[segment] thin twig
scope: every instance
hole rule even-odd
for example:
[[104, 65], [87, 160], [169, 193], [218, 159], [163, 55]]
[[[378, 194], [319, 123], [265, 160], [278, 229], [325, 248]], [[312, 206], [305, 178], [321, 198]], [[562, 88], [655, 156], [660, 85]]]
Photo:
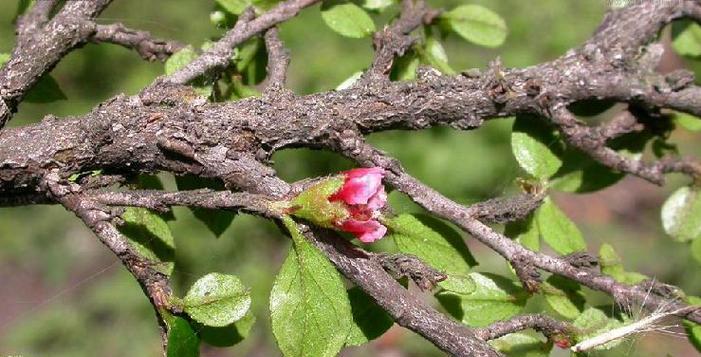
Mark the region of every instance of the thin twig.
[[96, 32], [90, 37], [90, 41], [98, 43], [101, 42], [113, 43], [127, 48], [136, 50], [141, 57], [149, 61], [164, 61], [184, 46], [183, 44], [173, 41], [153, 38], [149, 32], [130, 29], [119, 23], [104, 25], [97, 24], [96, 28]]

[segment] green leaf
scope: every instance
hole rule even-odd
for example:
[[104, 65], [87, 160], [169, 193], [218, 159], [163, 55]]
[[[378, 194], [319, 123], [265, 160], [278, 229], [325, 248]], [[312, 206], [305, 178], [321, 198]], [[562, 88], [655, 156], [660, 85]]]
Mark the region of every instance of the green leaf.
[[346, 346], [360, 346], [380, 336], [388, 330], [394, 323], [393, 319], [364, 292], [359, 287], [354, 287], [348, 290], [348, 294], [353, 316], [353, 323], [346, 341]]
[[585, 299], [579, 284], [559, 276], [551, 275], [541, 287], [546, 301], [551, 308], [564, 317], [571, 320], [577, 318], [584, 308]]
[[145, 258], [157, 263], [163, 263], [158, 265], [159, 271], [167, 275], [171, 275], [174, 265], [174, 257], [175, 243], [169, 227], [165, 221], [159, 215], [144, 208], [128, 207], [121, 216], [125, 223], [119, 226], [119, 231], [126, 236], [131, 244], [139, 254]]
[[337, 86], [335, 89], [337, 91], [343, 90], [349, 88], [359, 79], [360, 79], [363, 73], [362, 71], [357, 71], [350, 76]]
[[232, 346], [240, 342], [248, 336], [256, 320], [250, 309], [244, 317], [232, 324], [221, 327], [206, 326], [201, 324], [197, 324], [196, 328], [200, 336], [202, 341], [210, 345], [218, 347], [227, 347]]
[[626, 272], [623, 266], [620, 256], [615, 252], [614, 248], [609, 244], [605, 243], [601, 245], [599, 252], [599, 261], [601, 272], [606, 275], [610, 276], [619, 282], [631, 285], [639, 283], [646, 279], [648, 277], [640, 273], [630, 272]]
[[552, 343], [549, 343], [538, 338], [524, 333], [517, 332], [509, 334], [489, 342], [492, 346], [509, 357], [546, 357], [550, 355], [550, 351], [552, 348]]
[[388, 7], [394, 4], [394, 0], [362, 0], [361, 5], [364, 8], [368, 10], [380, 12], [387, 8]]
[[[684, 328], [689, 340], [696, 349], [701, 353], [701, 325], [684, 319], [683, 324]], [[701, 306], [701, 298], [694, 296], [688, 296], [688, 304], [693, 305]]]
[[48, 74], [43, 76], [31, 90], [27, 94], [24, 100], [31, 103], [48, 103], [56, 101], [68, 99], [60, 88], [56, 80]]
[[662, 206], [661, 215], [663, 225], [665, 232], [678, 241], [683, 242], [690, 241], [701, 237], [701, 192], [698, 188], [688, 187], [685, 186], [678, 189], [670, 196]]
[[11, 57], [12, 56], [8, 53], [0, 53], [0, 66], [2, 66], [6, 63], [8, 62]]
[[346, 290], [339, 274], [323, 254], [307, 241], [298, 230], [296, 223], [290, 217], [284, 217], [283, 222], [290, 232], [294, 243], [274, 282], [270, 297], [270, 305], [272, 329], [283, 355], [287, 357], [309, 356], [314, 357], [336, 356], [345, 343], [350, 331], [353, 319], [351, 308]]
[[507, 27], [504, 21], [499, 15], [488, 9], [478, 5], [462, 5], [441, 15], [441, 18], [445, 21], [452, 30], [465, 39], [476, 44], [487, 47], [499, 47], [504, 41], [507, 34]]
[[166, 323], [168, 331], [167, 336], [167, 348], [166, 353], [167, 357], [198, 357], [200, 340], [196, 332], [187, 320], [181, 317], [171, 315], [167, 313], [161, 313]]
[[[580, 334], [577, 336], [578, 342], [593, 337], [622, 326], [622, 322], [616, 319], [608, 317], [602, 310], [595, 308], [588, 308], [574, 320], [572, 324], [579, 329]], [[615, 340], [593, 349], [594, 350], [606, 350], [614, 347], [621, 343], [622, 339]]]
[[531, 115], [518, 115], [514, 121], [511, 138], [512, 151], [519, 165], [527, 172], [533, 176], [542, 180], [547, 179], [557, 172], [562, 165], [562, 160], [558, 157], [554, 151], [559, 148], [561, 144], [559, 139], [554, 134], [553, 129], [548, 126], [538, 117]]
[[230, 13], [237, 15], [240, 15], [247, 7], [251, 5], [251, 1], [241, 0], [215, 0], [217, 4]]
[[184, 311], [195, 320], [207, 326], [220, 327], [232, 324], [245, 316], [249, 309], [251, 304], [251, 298], [248, 290], [236, 276], [217, 273], [209, 273], [196, 281], [183, 299], [184, 305]]
[[[190, 209], [195, 217], [202, 221], [216, 237], [219, 237], [231, 224], [236, 216], [236, 212], [224, 210], [217, 210], [195, 207]], [[205, 188], [209, 188], [215, 190], [221, 190], [225, 189], [223, 184], [218, 180], [202, 178], [193, 175], [175, 176], [176, 184], [179, 190], [192, 190]]]
[[327, 0], [323, 2], [321, 9], [321, 16], [324, 22], [334, 31], [346, 37], [357, 38], [365, 37], [371, 34], [375, 31], [375, 26], [373, 21], [367, 13], [360, 7], [351, 2], [339, 0]]
[[534, 219], [533, 214], [532, 214], [522, 220], [507, 223], [505, 227], [504, 234], [508, 237], [514, 239], [523, 246], [531, 250], [536, 252], [540, 250], [540, 233]]
[[690, 131], [695, 132], [701, 131], [701, 118], [686, 113], [674, 111], [672, 118], [676, 125], [680, 126]]
[[690, 20], [684, 20], [680, 21], [677, 21], [672, 24], [672, 39], [673, 37], [672, 45], [677, 53], [683, 56], [696, 57], [701, 55], [701, 26]]
[[474, 287], [467, 275], [471, 267], [477, 264], [466, 245], [461, 235], [446, 224], [429, 216], [416, 214], [402, 214], [385, 222], [392, 231], [391, 236], [399, 249], [402, 253], [415, 255], [424, 262], [444, 273], [449, 277], [438, 284], [441, 288], [462, 293], [470, 293]]
[[196, 59], [198, 55], [192, 46], [188, 45], [172, 55], [166, 60], [165, 65], [165, 75], [171, 75], [184, 67]]
[[445, 74], [452, 75], [456, 73], [455, 70], [450, 67], [446, 51], [441, 43], [433, 34], [429, 29], [431, 28], [427, 26], [427, 31], [425, 43], [424, 43], [419, 52], [423, 62], [437, 69]]
[[553, 203], [550, 197], [546, 197], [541, 205], [537, 210], [535, 214], [535, 220], [541, 236], [545, 242], [559, 254], [564, 255], [586, 250], [586, 243], [583, 238], [581, 233], [574, 223]]
[[461, 294], [449, 291], [443, 291], [436, 294], [438, 300], [449, 313], [471, 327], [477, 327], [486, 326], [496, 321], [507, 319], [519, 313], [526, 304], [527, 293], [512, 281], [503, 277], [487, 273], [472, 273], [468, 276], [474, 281], [475, 287], [474, 291], [468, 294]]
[[420, 64], [420, 60], [419, 59], [414, 51], [411, 51], [400, 57], [395, 60], [394, 65], [390, 74], [390, 78], [393, 80], [408, 81], [416, 79], [416, 72]]

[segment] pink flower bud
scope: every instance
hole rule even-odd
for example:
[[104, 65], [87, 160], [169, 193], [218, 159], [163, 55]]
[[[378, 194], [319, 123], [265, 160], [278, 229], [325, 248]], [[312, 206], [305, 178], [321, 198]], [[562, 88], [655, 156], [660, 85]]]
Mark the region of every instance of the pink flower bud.
[[371, 168], [359, 168], [343, 172], [344, 182], [340, 189], [329, 197], [330, 202], [341, 202], [346, 206], [349, 216], [334, 222], [334, 226], [342, 230], [353, 234], [362, 242], [369, 243], [382, 238], [388, 229], [376, 220], [380, 215], [380, 209], [386, 204], [387, 196], [382, 182], [385, 172], [382, 168], [375, 167]]

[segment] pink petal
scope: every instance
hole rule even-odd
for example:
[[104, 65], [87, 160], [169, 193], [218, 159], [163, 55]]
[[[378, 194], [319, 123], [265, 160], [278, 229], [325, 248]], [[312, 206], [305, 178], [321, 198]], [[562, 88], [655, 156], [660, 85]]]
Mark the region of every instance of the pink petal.
[[375, 220], [361, 221], [349, 219], [342, 223], [340, 228], [344, 231], [351, 233], [357, 237], [361, 241], [365, 243], [369, 243], [382, 238], [387, 231], [387, 228]]
[[379, 190], [368, 200], [367, 207], [372, 211], [374, 211], [384, 207], [387, 201], [387, 195], [385, 191], [384, 186], [381, 186]]
[[345, 178], [345, 182], [341, 189], [331, 197], [331, 200], [339, 199], [350, 205], [363, 204], [367, 204], [370, 199], [377, 194], [382, 187], [382, 179], [384, 175], [384, 170], [380, 168], [360, 168], [344, 172]]

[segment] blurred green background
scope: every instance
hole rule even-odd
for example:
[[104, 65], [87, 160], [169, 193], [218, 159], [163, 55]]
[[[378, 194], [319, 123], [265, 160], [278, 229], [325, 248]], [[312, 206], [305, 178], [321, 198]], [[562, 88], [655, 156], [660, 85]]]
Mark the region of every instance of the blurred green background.
[[[128, 273], [76, 218], [59, 207], [37, 206], [0, 209], [0, 355], [47, 356], [159, 356], [160, 342], [151, 306]], [[663, 234], [659, 219], [659, 207], [671, 190], [684, 182], [679, 177], [664, 188], [654, 187], [636, 179], [627, 179], [605, 191], [584, 195], [556, 195], [558, 204], [580, 225], [593, 253], [603, 241], [612, 244], [625, 258], [625, 267], [682, 287], [688, 294], [701, 295], [700, 266], [690, 258], [686, 245], [675, 243]], [[250, 337], [232, 348], [203, 347], [203, 356], [279, 356], [270, 331], [267, 309], [270, 286], [289, 244], [270, 222], [241, 214], [218, 240], [186, 209], [175, 209], [176, 220], [170, 223], [178, 246], [174, 288], [182, 295], [194, 280], [211, 271], [236, 274], [251, 287], [257, 321]], [[515, 178], [521, 174], [510, 152], [510, 119], [490, 121], [479, 130], [464, 133], [441, 127], [419, 132], [388, 132], [371, 135], [370, 141], [399, 158], [410, 173], [458, 202], [469, 203], [513, 191]], [[498, 55], [506, 67], [522, 67], [553, 59], [585, 40], [601, 21], [607, 1], [518, 0], [469, 1], [487, 6], [504, 17], [510, 30], [505, 44], [497, 49], [484, 49], [450, 36], [444, 42], [452, 65], [457, 70], [485, 66]], [[120, 93], [133, 94], [163, 72], [163, 64], [143, 62], [134, 52], [116, 46], [90, 44], [68, 55], [52, 72], [69, 99], [48, 104], [22, 104], [11, 126], [27, 125], [50, 113], [60, 116], [80, 115], [107, 98]], [[318, 5], [282, 26], [281, 36], [291, 52], [290, 87], [299, 94], [331, 90], [354, 72], [364, 69], [372, 59], [371, 39], [355, 40], [341, 37], [326, 27], [320, 19]], [[199, 47], [205, 40], [223, 33], [209, 22], [213, 0], [167, 1], [118, 0], [101, 16], [100, 23], [122, 22], [131, 27], [147, 30], [160, 37], [175, 39]], [[350, 163], [335, 154], [290, 149], [274, 155], [276, 169], [287, 181], [325, 174], [350, 167]], [[421, 338], [397, 326], [368, 346], [345, 350], [343, 356], [439, 356], [443, 354]], [[601, 356], [690, 356], [696, 354], [684, 338], [648, 335]], [[10, 0], [0, 2], [0, 52], [10, 52], [14, 43], [13, 17], [17, 3]], [[478, 270], [510, 274], [503, 261], [492, 252], [470, 240], [469, 244], [481, 265]], [[674, 133], [674, 139], [687, 155], [700, 152], [689, 133]], [[390, 194], [394, 211], [419, 211], [417, 207], [397, 193]], [[431, 2], [436, 7], [453, 8], [461, 1]], [[527, 308], [538, 312], [545, 307], [536, 297]], [[607, 303], [606, 297], [592, 292], [593, 302]], [[172, 178], [163, 175], [167, 188], [174, 189]], [[668, 66], [679, 66], [680, 60], [670, 57]], [[567, 355], [562, 350], [552, 355]]]

